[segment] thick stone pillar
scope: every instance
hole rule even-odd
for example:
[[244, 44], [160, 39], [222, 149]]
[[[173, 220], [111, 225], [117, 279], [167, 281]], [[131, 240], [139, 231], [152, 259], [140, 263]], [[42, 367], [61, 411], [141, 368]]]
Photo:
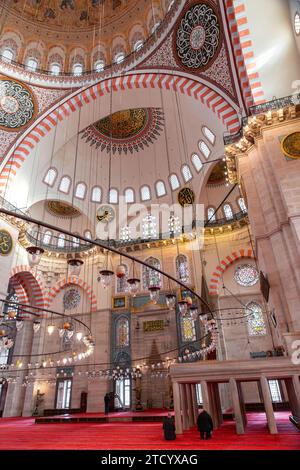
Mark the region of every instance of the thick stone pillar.
[[192, 401], [193, 400], [192, 395], [191, 384], [186, 384], [186, 388], [187, 402], [188, 413], [189, 429], [193, 427], [195, 423], [194, 420], [193, 404]]
[[180, 390], [182, 409], [182, 416], [183, 426], [183, 430], [188, 430], [189, 428], [188, 409], [187, 397], [186, 388], [186, 384], [180, 384]]
[[220, 396], [219, 389], [219, 384], [217, 383], [212, 383], [210, 384], [211, 388], [211, 394], [213, 405], [213, 414], [214, 428], [218, 428], [222, 425], [223, 421], [223, 416], [222, 412]]
[[264, 405], [268, 423], [269, 430], [271, 434], [277, 434], [277, 427], [275, 419], [274, 413], [271, 396], [268, 381], [265, 376], [260, 377], [261, 390], [262, 392]]
[[230, 378], [230, 388], [233, 407], [235, 421], [236, 423], [236, 430], [237, 434], [244, 434], [245, 430], [244, 429], [244, 423], [242, 415], [240, 400], [237, 384], [236, 380], [234, 378]]
[[285, 383], [292, 415], [300, 419], [300, 385], [299, 378], [296, 374], [292, 378], [286, 379], [285, 378]]
[[243, 394], [242, 384], [241, 382], [237, 382], [237, 386], [239, 395], [241, 409], [244, 426], [245, 428], [247, 424], [247, 422], [246, 408]]
[[203, 402], [203, 409], [207, 411], [211, 416], [212, 414], [212, 409], [210, 396], [208, 384], [206, 381], [201, 381], [201, 385]]
[[181, 402], [180, 391], [178, 382], [173, 382], [173, 396], [174, 406], [175, 420], [176, 434], [182, 434], [183, 432], [182, 420], [181, 411]]
[[198, 406], [197, 399], [196, 388], [196, 384], [191, 384], [192, 400], [193, 408], [194, 418], [194, 422], [197, 423], [198, 413]]

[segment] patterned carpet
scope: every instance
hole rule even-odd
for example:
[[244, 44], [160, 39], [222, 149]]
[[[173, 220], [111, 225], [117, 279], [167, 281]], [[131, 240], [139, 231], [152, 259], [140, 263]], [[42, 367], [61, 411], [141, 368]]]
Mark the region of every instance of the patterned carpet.
[[275, 414], [279, 433], [278, 435], [269, 435], [267, 428], [265, 413], [254, 413], [248, 414], [248, 423], [245, 435], [236, 436], [234, 422], [226, 421], [221, 428], [213, 432], [213, 439], [209, 441], [200, 441], [198, 432], [194, 429], [186, 432], [182, 435], [178, 436], [176, 441], [169, 442], [164, 440], [161, 423], [133, 423], [129, 422], [121, 423], [97, 424], [35, 424], [33, 418], [0, 418], [0, 450], [7, 450], [58, 450], [62, 449], [95, 450], [158, 450], [163, 449], [198, 450], [300, 450], [300, 433], [288, 420], [289, 413], [281, 412]]

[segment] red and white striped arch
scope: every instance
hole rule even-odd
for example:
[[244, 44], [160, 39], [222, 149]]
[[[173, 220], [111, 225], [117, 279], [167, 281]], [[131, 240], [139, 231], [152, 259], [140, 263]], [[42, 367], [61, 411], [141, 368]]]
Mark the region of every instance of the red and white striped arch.
[[97, 311], [97, 299], [94, 293], [92, 288], [86, 282], [81, 279], [74, 276], [70, 276], [57, 282], [52, 288], [49, 292], [45, 300], [47, 308], [49, 307], [59, 293], [61, 291], [65, 288], [70, 285], [77, 285], [82, 288], [87, 295], [90, 301], [91, 307], [91, 312]]
[[25, 265], [19, 265], [11, 270], [11, 274], [10, 281], [16, 292], [18, 299], [20, 303], [30, 304], [37, 307], [44, 308], [44, 288], [42, 279], [39, 275], [35, 273], [34, 269], [29, 266]]
[[242, 249], [233, 252], [222, 260], [220, 262], [216, 267], [214, 271], [211, 276], [209, 290], [210, 295], [214, 296], [218, 295], [219, 286], [221, 281], [222, 284], [222, 279], [223, 275], [228, 267], [233, 264], [237, 260], [243, 258], [250, 258], [254, 259], [254, 255], [252, 249]]
[[73, 95], [54, 107], [40, 118], [33, 127], [27, 130], [13, 150], [8, 155], [0, 175], [0, 194], [4, 192], [9, 186], [24, 162], [33, 152], [38, 143], [58, 125], [62, 121], [66, 119], [73, 113], [82, 107], [106, 95], [110, 95], [112, 91], [120, 92], [126, 92], [126, 90], [141, 89], [162, 89], [168, 91], [175, 91], [183, 95], [191, 97], [200, 102], [216, 114], [229, 132], [234, 133], [238, 131], [240, 126], [237, 110], [232, 102], [217, 91], [211, 88], [194, 78], [167, 73], [142, 73], [142, 72], [104, 80], [86, 89], [77, 91]]

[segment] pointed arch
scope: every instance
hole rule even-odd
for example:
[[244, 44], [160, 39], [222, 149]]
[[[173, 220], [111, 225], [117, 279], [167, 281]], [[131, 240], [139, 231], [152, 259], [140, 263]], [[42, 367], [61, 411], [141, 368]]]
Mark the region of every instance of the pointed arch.
[[214, 296], [218, 295], [219, 285], [223, 275], [228, 267], [233, 264], [237, 260], [243, 258], [250, 258], [255, 259], [252, 249], [242, 249], [233, 252], [221, 261], [219, 265], [217, 265], [214, 271], [211, 276], [209, 289], [210, 291], [210, 295]]
[[95, 294], [91, 286], [83, 280], [74, 276], [70, 276], [57, 282], [51, 289], [48, 294], [46, 298], [46, 303], [47, 307], [49, 307], [59, 292], [69, 285], [77, 285], [82, 288], [82, 289], [87, 295], [90, 301], [91, 305], [91, 312], [97, 311], [97, 299]]
[[45, 306], [45, 299], [44, 284], [42, 278], [36, 273], [34, 269], [27, 265], [20, 265], [13, 268], [10, 275], [10, 281], [15, 290], [18, 297], [20, 303], [25, 303], [33, 305], [42, 308]]

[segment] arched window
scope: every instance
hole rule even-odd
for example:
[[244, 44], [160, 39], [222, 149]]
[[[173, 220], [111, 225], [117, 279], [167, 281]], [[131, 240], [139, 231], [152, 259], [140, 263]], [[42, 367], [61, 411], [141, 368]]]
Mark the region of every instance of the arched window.
[[76, 63], [73, 65], [72, 72], [74, 76], [81, 76], [83, 73], [83, 65], [80, 63]]
[[200, 158], [197, 154], [193, 154], [191, 160], [192, 158], [192, 162], [194, 167], [198, 173], [200, 172], [203, 166], [202, 162]]
[[213, 145], [215, 144], [216, 137], [215, 135], [208, 127], [204, 126], [202, 129], [203, 135], [207, 138], [209, 142]]
[[72, 238], [72, 244], [74, 248], [79, 248], [80, 246], [80, 240], [75, 236], [73, 237]]
[[122, 227], [121, 226], [120, 233], [120, 240], [123, 242], [127, 242], [131, 241], [131, 230], [129, 226], [127, 225]]
[[33, 58], [29, 58], [26, 63], [26, 69], [30, 71], [36, 71], [38, 67], [38, 63], [37, 59]]
[[255, 301], [250, 301], [246, 306], [245, 313], [247, 317], [248, 321], [248, 331], [250, 336], [261, 336], [266, 335], [266, 327], [263, 315], [262, 307], [259, 303]]
[[126, 293], [127, 291], [127, 287], [128, 271], [129, 273], [128, 267], [126, 264], [122, 264], [125, 270], [125, 276], [121, 278], [118, 278], [117, 276], [116, 291], [118, 293]]
[[186, 182], [190, 181], [193, 177], [189, 166], [187, 165], [183, 165], [181, 171], [185, 182]]
[[61, 234], [58, 236], [57, 243], [57, 247], [60, 248], [64, 248], [65, 246], [65, 234]]
[[142, 186], [140, 191], [141, 195], [141, 200], [143, 201], [147, 201], [151, 199], [151, 194], [149, 186], [145, 186], [147, 185], [143, 186]]
[[165, 185], [163, 181], [158, 181], [156, 184], [156, 191], [157, 197], [162, 197], [166, 195], [166, 190]]
[[[161, 277], [160, 273], [157, 272], [147, 266], [143, 266], [142, 269], [142, 285], [144, 290], [146, 290], [150, 287], [161, 287]], [[151, 257], [144, 261], [149, 265], [158, 269], [161, 269], [161, 265], [159, 260], [155, 258]]]
[[67, 194], [69, 193], [71, 184], [71, 178], [67, 176], [63, 176], [61, 180], [59, 186], [59, 191], [64, 193]]
[[2, 54], [2, 59], [6, 60], [5, 61], [10, 63], [14, 58], [14, 53], [11, 49], [7, 48], [5, 48], [2, 53], [1, 56]]
[[300, 16], [299, 12], [296, 12], [294, 20], [294, 26], [295, 32], [297, 36], [300, 34]]
[[114, 60], [116, 64], [120, 64], [124, 61], [125, 57], [125, 53], [124, 52], [120, 52], [115, 55], [115, 59]]
[[134, 51], [137, 52], [143, 47], [143, 42], [142, 40], [138, 40], [135, 44], [134, 47]]
[[206, 159], [208, 159], [210, 156], [211, 152], [208, 146], [207, 145], [204, 141], [200, 141], [198, 145], [200, 151], [205, 158]]
[[99, 60], [95, 62], [94, 66], [94, 70], [99, 73], [103, 71], [104, 71], [105, 67], [105, 63], [104, 60]]
[[85, 198], [86, 192], [86, 184], [84, 183], [78, 183], [76, 187], [75, 193], [75, 197], [82, 200]]
[[142, 222], [142, 226], [143, 238], [146, 239], [153, 239], [157, 238], [157, 232], [156, 217], [150, 214], [148, 214], [143, 218]]
[[189, 275], [188, 260], [186, 256], [181, 254], [176, 257], [176, 271], [177, 279], [182, 282], [184, 283], [188, 283], [190, 279]]
[[215, 209], [213, 207], [209, 207], [207, 210], [208, 221], [211, 222], [217, 221], [216, 220], [216, 216]]
[[51, 241], [52, 236], [52, 232], [47, 230], [48, 231], [45, 231], [43, 238], [43, 242], [45, 245], [49, 245]]
[[117, 204], [118, 202], [118, 190], [113, 188], [111, 190], [110, 188], [109, 195], [109, 203], [113, 204]]
[[180, 187], [180, 183], [178, 178], [176, 174], [171, 174], [169, 177], [170, 184], [171, 188], [174, 192], [176, 190]]
[[57, 177], [57, 170], [53, 168], [49, 168], [44, 178], [43, 182], [49, 186], [52, 187], [54, 184]]
[[102, 192], [101, 187], [95, 186], [92, 190], [92, 194], [91, 198], [92, 202], [95, 202], [100, 203], [102, 198]]
[[241, 211], [245, 213], [247, 213], [247, 209], [244, 198], [242, 197], [241, 196], [238, 200], [238, 204]]
[[130, 188], [127, 188], [125, 191], [125, 202], [129, 204], [135, 202], [135, 199], [134, 190]]
[[229, 204], [225, 204], [223, 207], [223, 211], [226, 219], [228, 220], [232, 220], [233, 218], [233, 212], [231, 206]]
[[195, 321], [190, 317], [181, 317], [180, 321], [181, 325], [181, 331], [182, 341], [185, 342], [192, 342], [196, 340], [196, 334]]
[[61, 70], [61, 66], [59, 64], [55, 63], [54, 63], [50, 65], [50, 73], [55, 76], [58, 76], [60, 74]]
[[117, 347], [128, 347], [129, 345], [129, 320], [126, 318], [122, 317], [117, 321], [116, 326], [116, 343]]
[[92, 234], [90, 230], [86, 230], [84, 233], [84, 237], [90, 240], [92, 240]]

